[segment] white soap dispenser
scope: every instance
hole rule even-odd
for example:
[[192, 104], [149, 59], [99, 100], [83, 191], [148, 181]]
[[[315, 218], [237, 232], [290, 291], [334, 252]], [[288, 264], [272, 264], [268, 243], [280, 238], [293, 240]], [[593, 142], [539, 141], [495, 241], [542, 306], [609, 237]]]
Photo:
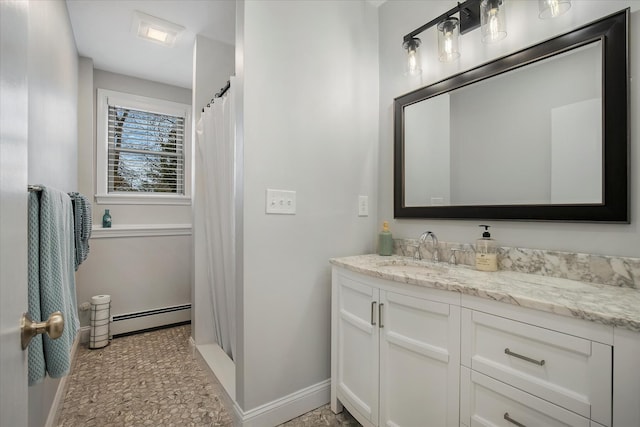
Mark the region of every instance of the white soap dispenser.
[[488, 225], [479, 225], [479, 227], [484, 227], [485, 229], [481, 238], [476, 240], [476, 252], [475, 265], [477, 270], [484, 271], [497, 271], [498, 268], [497, 263], [497, 244], [495, 240], [491, 238], [491, 236], [488, 230], [490, 226]]

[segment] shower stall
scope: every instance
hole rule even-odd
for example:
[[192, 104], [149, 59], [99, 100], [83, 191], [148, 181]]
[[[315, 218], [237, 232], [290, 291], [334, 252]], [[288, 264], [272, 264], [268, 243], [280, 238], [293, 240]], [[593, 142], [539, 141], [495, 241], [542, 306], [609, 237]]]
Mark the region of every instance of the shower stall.
[[193, 337], [197, 350], [224, 387], [229, 397], [235, 401], [235, 366], [234, 359], [236, 348], [236, 286], [235, 195], [236, 191], [235, 178], [235, 122], [234, 77], [229, 81], [202, 110], [196, 125], [193, 223], [194, 227], [194, 292], [193, 298], [195, 312]]

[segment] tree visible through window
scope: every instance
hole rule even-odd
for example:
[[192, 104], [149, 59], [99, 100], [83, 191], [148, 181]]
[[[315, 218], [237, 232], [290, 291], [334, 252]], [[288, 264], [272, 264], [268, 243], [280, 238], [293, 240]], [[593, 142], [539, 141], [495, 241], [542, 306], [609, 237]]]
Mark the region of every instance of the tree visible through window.
[[156, 113], [117, 106], [108, 105], [108, 147], [107, 188], [109, 193], [126, 192], [141, 192], [168, 193], [184, 195], [184, 168], [184, 117]]

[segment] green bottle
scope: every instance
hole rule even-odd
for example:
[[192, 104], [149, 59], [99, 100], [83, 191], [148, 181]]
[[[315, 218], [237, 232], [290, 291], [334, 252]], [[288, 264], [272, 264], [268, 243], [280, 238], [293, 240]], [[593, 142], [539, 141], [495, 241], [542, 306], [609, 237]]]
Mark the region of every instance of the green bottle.
[[384, 221], [382, 230], [379, 234], [378, 251], [379, 255], [384, 256], [388, 256], [392, 255], [393, 251], [393, 242], [392, 233], [390, 232], [388, 222]]
[[110, 228], [112, 223], [112, 219], [108, 209], [106, 209], [102, 219], [103, 227], [104, 228]]

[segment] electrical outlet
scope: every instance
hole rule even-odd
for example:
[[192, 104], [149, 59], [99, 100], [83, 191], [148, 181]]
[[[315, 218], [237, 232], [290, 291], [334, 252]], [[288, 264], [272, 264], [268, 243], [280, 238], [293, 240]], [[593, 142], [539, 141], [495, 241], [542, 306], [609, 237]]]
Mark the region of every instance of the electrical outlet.
[[296, 191], [267, 189], [266, 192], [266, 214], [287, 214], [292, 215], [296, 213]]
[[368, 215], [369, 211], [368, 206], [368, 196], [359, 195], [358, 200], [358, 216], [363, 217], [369, 216]]

